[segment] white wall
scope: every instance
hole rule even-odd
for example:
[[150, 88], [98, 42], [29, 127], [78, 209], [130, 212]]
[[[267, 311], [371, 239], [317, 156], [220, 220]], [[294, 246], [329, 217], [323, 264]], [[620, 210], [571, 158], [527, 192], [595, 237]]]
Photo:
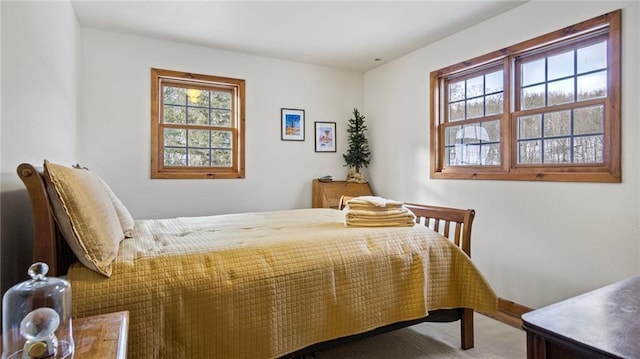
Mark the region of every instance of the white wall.
[[31, 208], [24, 188], [16, 173], [16, 166], [24, 161], [41, 165], [44, 158], [55, 158], [64, 162], [76, 161], [77, 155], [77, 95], [78, 91], [80, 34], [74, 11], [68, 1], [48, 2], [20, 2], [2, 1], [0, 5], [1, 11], [1, 72], [0, 165], [0, 194], [2, 209], [0, 220], [0, 256], [2, 265], [0, 286], [3, 292], [16, 282], [24, 280], [28, 267], [31, 263], [32, 233]]
[[[363, 73], [355, 72], [217, 50], [91, 29], [82, 29], [82, 78], [80, 144], [81, 163], [100, 175], [109, 183], [137, 219], [311, 207], [311, 179], [331, 173], [338, 180], [346, 177], [342, 156], [346, 149], [346, 125], [354, 107], [361, 108], [363, 96]], [[151, 67], [212, 75], [246, 79], [246, 178], [218, 180], [150, 180], [150, 71]], [[306, 125], [305, 142], [280, 141], [280, 107], [305, 109]], [[314, 153], [314, 121], [337, 122], [337, 153]]]
[[[638, 274], [640, 266], [639, 151], [638, 99], [640, 76], [638, 71], [640, 10], [637, 2], [561, 2], [533, 1], [369, 72], [365, 74], [364, 110], [368, 117], [373, 155], [370, 170], [374, 188], [378, 193], [395, 199], [473, 208], [477, 211], [472, 248], [474, 259], [500, 296], [531, 307], [537, 307]], [[429, 72], [456, 63], [586, 20], [618, 8], [623, 8], [622, 160], [623, 182], [619, 184], [565, 183], [470, 180], [430, 180], [429, 175]]]

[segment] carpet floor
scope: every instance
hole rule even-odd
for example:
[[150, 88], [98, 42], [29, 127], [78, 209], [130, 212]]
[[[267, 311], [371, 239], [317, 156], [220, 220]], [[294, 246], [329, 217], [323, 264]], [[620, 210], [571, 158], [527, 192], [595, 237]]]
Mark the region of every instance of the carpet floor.
[[447, 323], [424, 323], [365, 339], [346, 344], [327, 350], [317, 352], [316, 359], [349, 359], [356, 358], [379, 359], [420, 359], [443, 358], [473, 358], [496, 359], [513, 359], [526, 358], [526, 335], [524, 331], [505, 324], [475, 312], [474, 316], [475, 336], [475, 347], [468, 350], [460, 350], [460, 329], [459, 322]]

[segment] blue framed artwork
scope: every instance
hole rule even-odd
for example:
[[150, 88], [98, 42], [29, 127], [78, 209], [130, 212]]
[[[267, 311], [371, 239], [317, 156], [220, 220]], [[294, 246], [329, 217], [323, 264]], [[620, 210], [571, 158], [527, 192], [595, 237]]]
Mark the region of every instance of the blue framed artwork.
[[294, 141], [305, 141], [305, 111], [301, 109], [297, 109], [281, 108], [281, 140]]

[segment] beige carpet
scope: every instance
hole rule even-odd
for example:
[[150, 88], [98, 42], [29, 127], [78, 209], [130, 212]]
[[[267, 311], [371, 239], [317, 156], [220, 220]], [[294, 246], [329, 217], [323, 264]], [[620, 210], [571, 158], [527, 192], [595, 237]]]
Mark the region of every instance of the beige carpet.
[[526, 336], [524, 331], [512, 327], [480, 314], [475, 313], [475, 348], [464, 351], [460, 347], [459, 322], [449, 323], [423, 323], [418, 325], [347, 344], [329, 350], [319, 351], [316, 357], [320, 359], [343, 359], [352, 358], [385, 359], [468, 358], [501, 359], [511, 359], [526, 358]]

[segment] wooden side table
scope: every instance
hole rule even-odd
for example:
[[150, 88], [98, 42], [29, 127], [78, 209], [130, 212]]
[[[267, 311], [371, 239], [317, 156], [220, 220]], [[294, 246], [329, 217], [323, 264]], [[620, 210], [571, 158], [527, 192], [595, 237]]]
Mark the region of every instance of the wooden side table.
[[105, 358], [125, 359], [127, 352], [128, 329], [129, 315], [129, 311], [123, 311], [82, 318], [72, 319], [75, 348], [75, 359], [94, 359]]
[[640, 276], [638, 276], [527, 313], [522, 316], [524, 329], [527, 333], [527, 359], [562, 358], [640, 358], [640, 309]]
[[[124, 311], [76, 319], [72, 319], [72, 328], [75, 346], [74, 359], [125, 359], [127, 352], [127, 344], [129, 315], [128, 311]], [[0, 336], [0, 353], [2, 350], [2, 341]]]
[[338, 208], [340, 197], [343, 195], [351, 197], [373, 195], [368, 183], [357, 183], [342, 181], [338, 181], [322, 182], [314, 178], [312, 186], [312, 208]]

